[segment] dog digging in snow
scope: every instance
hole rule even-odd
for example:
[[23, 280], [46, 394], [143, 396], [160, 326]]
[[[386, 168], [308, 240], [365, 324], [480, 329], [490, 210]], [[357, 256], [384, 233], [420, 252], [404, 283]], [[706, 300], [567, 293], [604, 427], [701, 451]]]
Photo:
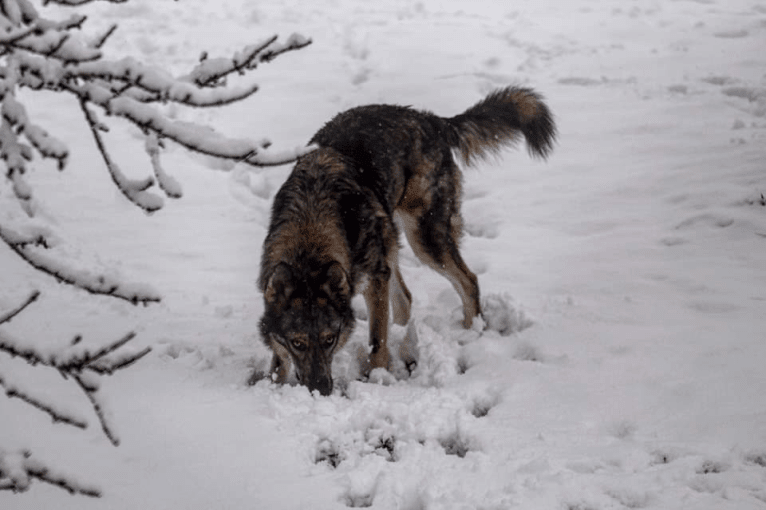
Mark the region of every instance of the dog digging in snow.
[[[408, 107], [389, 105], [363, 105], [338, 114], [316, 133], [310, 142], [319, 147], [298, 159], [290, 175], [275, 196], [268, 233], [264, 243], [258, 284], [264, 295], [265, 311], [260, 323], [261, 338], [273, 352], [269, 375], [274, 382], [286, 383], [292, 364], [299, 383], [328, 396], [333, 390], [332, 358], [347, 342], [355, 323], [351, 302], [357, 291], [365, 297], [369, 321], [369, 368], [389, 368], [390, 356], [387, 344], [390, 300], [394, 323], [404, 325], [409, 321], [412, 298], [398, 267], [399, 233], [401, 229], [417, 257], [452, 283], [462, 301], [464, 328], [470, 328], [474, 319], [481, 314], [478, 279], [462, 259], [458, 245], [463, 230], [460, 209], [462, 176], [455, 155], [467, 166], [512, 144], [524, 135], [531, 156], [547, 158], [557, 135], [553, 117], [539, 94], [529, 88], [509, 87], [495, 91], [461, 114], [447, 119]], [[257, 372], [249, 379], [252, 385], [262, 376]]]

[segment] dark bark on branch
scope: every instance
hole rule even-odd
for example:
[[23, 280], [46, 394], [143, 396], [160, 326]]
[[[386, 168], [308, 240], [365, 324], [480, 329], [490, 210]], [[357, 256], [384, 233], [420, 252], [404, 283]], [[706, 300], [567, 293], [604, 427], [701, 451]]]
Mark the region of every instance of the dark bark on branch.
[[[29, 487], [32, 478], [61, 488], [72, 494], [77, 494], [92, 497], [101, 497], [101, 489], [85, 485], [61, 473], [56, 472], [37, 459], [32, 457], [31, 452], [27, 451], [7, 452], [0, 448], [0, 490], [6, 490], [16, 492], [25, 492]], [[3, 469], [4, 465], [8, 471]]]
[[93, 113], [89, 109], [85, 100], [80, 99], [79, 103], [84, 116], [88, 124], [99, 151], [113, 181], [115, 185], [128, 200], [148, 213], [154, 212], [162, 207], [162, 202], [153, 195], [146, 194], [145, 191], [154, 184], [153, 179], [149, 178], [140, 183], [137, 181], [131, 181], [126, 178], [111, 157], [101, 136], [100, 124]]
[[[89, 400], [105, 435], [114, 446], [119, 446], [119, 440], [106, 415], [98, 394], [99, 385], [85, 377], [88, 372], [94, 373], [93, 378], [102, 375], [111, 375], [115, 372], [128, 367], [145, 356], [151, 351], [151, 347], [146, 347], [138, 352], [118, 354], [117, 352], [135, 338], [136, 334], [131, 332], [91, 353], [87, 350], [71, 353], [64, 352], [43, 354], [33, 347], [23, 346], [21, 341], [9, 337], [0, 332], [0, 352], [15, 358], [20, 358], [33, 366], [45, 366], [56, 370], [66, 379], [73, 379]], [[62, 423], [86, 429], [87, 423], [83, 420], [69, 414], [17, 388], [4, 379], [0, 373], [0, 386], [4, 388], [7, 396], [17, 398], [52, 417], [55, 423]], [[9, 314], [3, 314], [4, 317], [17, 315], [19, 309], [24, 310], [32, 300], [28, 298], [27, 302]], [[79, 335], [72, 344], [70, 348], [79, 344]]]
[[83, 487], [72, 484], [70, 480], [63, 476], [58, 476], [51, 474], [47, 468], [43, 467], [36, 469], [30, 469], [28, 472], [30, 476], [41, 481], [65, 490], [73, 495], [81, 495], [90, 497], [99, 498], [102, 496], [102, 492], [96, 489]]
[[22, 312], [25, 308], [35, 302], [39, 297], [41, 293], [35, 289], [30, 295], [25, 301], [25, 302], [9, 312], [0, 315], [0, 324], [3, 324], [9, 322], [16, 316]]
[[81, 376], [75, 375], [73, 378], [89, 400], [100, 422], [102, 430], [105, 435], [114, 446], [119, 446], [120, 442], [105, 416], [103, 407], [98, 398], [97, 397], [97, 393], [98, 388], [93, 388], [86, 383]]
[[87, 422], [73, 415], [64, 413], [60, 410], [38, 398], [34, 397], [27, 393], [13, 386], [2, 377], [0, 373], [0, 387], [5, 388], [5, 395], [9, 398], [16, 398], [37, 409], [49, 415], [52, 419], [54, 423], [61, 423], [83, 429], [87, 428], [88, 424]]

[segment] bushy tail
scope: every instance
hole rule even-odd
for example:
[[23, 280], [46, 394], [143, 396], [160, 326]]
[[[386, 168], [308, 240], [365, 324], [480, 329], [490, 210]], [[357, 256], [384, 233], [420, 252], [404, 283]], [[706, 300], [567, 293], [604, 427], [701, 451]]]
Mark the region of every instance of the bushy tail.
[[493, 92], [484, 99], [461, 114], [446, 120], [454, 130], [457, 139], [454, 145], [467, 166], [478, 160], [499, 153], [503, 148], [514, 145], [522, 133], [526, 141], [530, 156], [546, 158], [552, 149], [556, 136], [556, 128], [551, 112], [542, 100], [541, 96], [529, 88], [508, 87]]

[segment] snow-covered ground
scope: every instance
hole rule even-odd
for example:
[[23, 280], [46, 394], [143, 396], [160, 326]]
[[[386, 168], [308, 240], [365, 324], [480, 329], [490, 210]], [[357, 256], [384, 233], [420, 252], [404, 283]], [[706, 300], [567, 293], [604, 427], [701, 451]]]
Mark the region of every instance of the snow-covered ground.
[[[41, 162], [30, 179], [44, 214], [68, 238], [67, 254], [90, 268], [116, 269], [125, 281], [150, 283], [164, 295], [163, 303], [144, 308], [67, 289], [28, 269], [12, 252], [0, 248], [0, 311], [19, 303], [33, 287], [44, 291], [41, 302], [3, 328], [17, 336], [66, 345], [78, 331], [95, 346], [137, 329], [137, 346], [152, 345], [152, 355], [103, 383], [122, 445], [112, 448], [92, 417], [87, 431], [50, 423], [50, 418], [16, 401], [0, 399], [0, 448], [30, 448], [37, 457], [104, 490], [102, 499], [74, 497], [40, 482], [21, 495], [0, 491], [0, 509], [328, 509], [352, 507], [417, 510], [447, 508], [593, 510], [640, 508], [742, 510], [766, 508], [766, 205], [766, 0], [393, 1], [327, 0], [313, 2], [179, 1], [133, 0], [125, 5], [93, 4], [87, 31], [118, 21], [121, 29], [108, 44], [115, 55], [131, 55], [183, 75], [203, 50], [220, 57], [274, 33], [301, 32], [315, 41], [308, 48], [282, 57], [243, 79], [261, 82], [261, 91], [247, 101], [221, 110], [167, 111], [170, 116], [210, 124], [229, 136], [270, 137], [278, 149], [302, 145], [332, 115], [351, 106], [375, 102], [409, 104], [447, 116], [461, 112], [492, 89], [517, 82], [543, 92], [559, 123], [559, 144], [548, 162], [532, 161], [522, 149], [465, 172], [465, 259], [478, 275], [491, 328], [480, 334], [459, 328], [459, 300], [447, 281], [422, 266], [408, 248], [401, 253], [402, 271], [415, 297], [409, 338], [417, 338], [418, 365], [411, 377], [398, 363], [386, 384], [359, 381], [358, 351], [366, 345], [366, 322], [360, 318], [351, 343], [335, 359], [334, 374], [346, 383], [345, 395], [311, 396], [302, 386], [244, 385], [251, 370], [269, 361], [256, 331], [263, 304], [254, 284], [271, 200], [290, 167], [253, 170], [169, 149], [164, 168], [183, 184], [185, 196], [149, 218], [124, 200], [111, 184], [76, 104], [45, 94], [33, 95], [28, 107], [39, 123], [68, 143], [73, 155], [64, 174]], [[87, 415], [88, 402], [56, 374], [43, 375], [3, 355], [1, 368]], [[141, 137], [115, 122], [107, 141], [126, 172], [139, 177], [150, 171]], [[405, 328], [392, 328], [394, 348], [403, 342]]]

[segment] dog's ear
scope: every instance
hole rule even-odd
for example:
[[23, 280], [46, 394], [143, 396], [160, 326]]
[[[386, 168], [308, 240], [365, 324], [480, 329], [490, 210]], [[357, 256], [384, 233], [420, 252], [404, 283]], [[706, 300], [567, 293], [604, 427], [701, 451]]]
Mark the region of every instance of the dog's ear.
[[346, 298], [350, 297], [350, 284], [348, 275], [339, 262], [332, 262], [326, 270], [326, 278], [324, 283], [322, 286], [322, 290], [332, 299], [340, 295]]
[[294, 289], [293, 275], [290, 266], [283, 262], [280, 262], [270, 277], [264, 295], [265, 301], [269, 304], [279, 309], [283, 309]]

